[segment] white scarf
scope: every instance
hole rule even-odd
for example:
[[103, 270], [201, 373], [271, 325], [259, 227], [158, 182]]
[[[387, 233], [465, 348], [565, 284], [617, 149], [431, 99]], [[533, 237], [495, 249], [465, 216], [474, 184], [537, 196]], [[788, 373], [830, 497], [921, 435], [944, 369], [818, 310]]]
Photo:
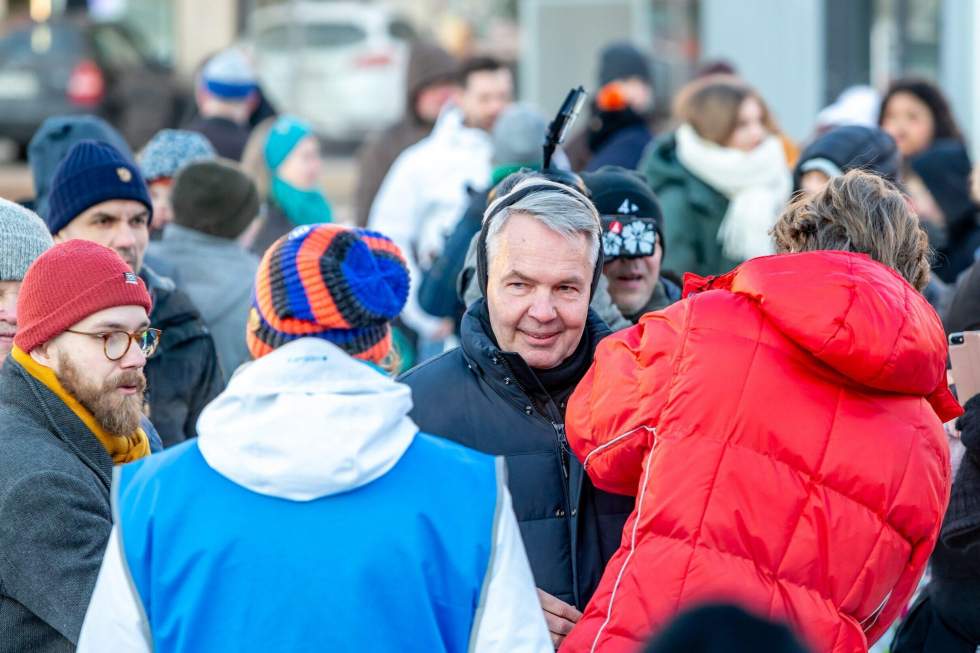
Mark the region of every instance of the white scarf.
[[769, 232], [790, 197], [792, 186], [791, 178], [781, 141], [774, 135], [768, 137], [752, 151], [747, 152], [718, 145], [699, 136], [689, 124], [682, 124], [676, 131], [677, 157], [681, 164], [696, 176], [728, 198], [729, 204], [717, 236], [726, 257], [733, 260], [743, 260], [774, 253], [774, 244]]

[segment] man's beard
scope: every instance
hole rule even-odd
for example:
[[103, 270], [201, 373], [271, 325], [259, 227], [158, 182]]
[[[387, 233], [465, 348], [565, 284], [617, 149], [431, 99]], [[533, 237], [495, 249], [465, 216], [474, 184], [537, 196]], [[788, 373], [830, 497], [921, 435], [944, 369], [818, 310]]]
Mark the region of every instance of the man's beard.
[[[130, 370], [124, 371], [107, 380], [100, 386], [90, 384], [83, 379], [77, 367], [62, 353], [59, 357], [59, 380], [66, 391], [78, 400], [94, 417], [97, 423], [109, 434], [116, 437], [127, 437], [135, 433], [139, 426], [142, 415], [143, 400], [146, 382], [141, 370]], [[115, 391], [121, 386], [136, 386], [139, 391], [130, 395], [122, 395]]]

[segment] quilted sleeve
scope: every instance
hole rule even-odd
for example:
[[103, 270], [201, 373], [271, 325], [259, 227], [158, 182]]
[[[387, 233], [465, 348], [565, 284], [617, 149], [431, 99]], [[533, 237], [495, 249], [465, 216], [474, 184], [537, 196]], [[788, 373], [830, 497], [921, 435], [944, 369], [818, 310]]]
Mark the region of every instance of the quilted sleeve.
[[941, 435], [936, 436], [939, 446], [937, 450], [939, 460], [936, 473], [928, 476], [932, 483], [926, 485], [926, 479], [919, 479], [920, 492], [916, 493], [922, 496], [922, 506], [916, 511], [931, 527], [926, 536], [914, 543], [909, 559], [895, 585], [886, 599], [873, 624], [866, 627], [866, 636], [869, 646], [878, 640], [907, 607], [925, 571], [940, 534], [944, 514], [948, 505], [951, 491], [951, 465], [948, 451]]
[[925, 571], [927, 563], [936, 543], [936, 537], [929, 540], [921, 542], [913, 549], [911, 557], [898, 581], [874, 622], [866, 631], [866, 638], [869, 647], [882, 637], [895, 620], [899, 618], [911, 599]]
[[594, 363], [571, 397], [566, 418], [567, 430], [570, 444], [596, 486], [610, 492], [635, 496], [645, 456], [654, 442], [660, 416], [667, 399], [688, 314], [692, 300], [684, 300], [662, 311], [645, 315], [637, 325], [606, 338], [597, 348]]

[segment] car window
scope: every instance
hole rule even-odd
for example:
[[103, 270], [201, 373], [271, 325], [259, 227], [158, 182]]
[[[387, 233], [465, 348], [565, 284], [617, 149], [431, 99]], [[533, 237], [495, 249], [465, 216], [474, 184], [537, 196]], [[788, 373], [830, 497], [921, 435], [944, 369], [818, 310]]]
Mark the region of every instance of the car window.
[[143, 58], [137, 48], [127, 37], [114, 27], [108, 26], [100, 26], [93, 29], [92, 36], [95, 47], [99, 54], [99, 58], [110, 68], [121, 68], [138, 67], [143, 64]]
[[406, 41], [413, 41], [416, 37], [415, 31], [410, 24], [402, 20], [394, 19], [389, 25], [388, 29], [389, 35], [393, 38]]
[[83, 48], [80, 36], [77, 31], [62, 25], [41, 24], [12, 32], [0, 39], [0, 67], [14, 67], [45, 59], [71, 59], [81, 55]]
[[281, 25], [270, 28], [260, 33], [257, 38], [258, 48], [266, 50], [286, 50], [294, 46], [302, 44], [307, 47], [326, 48], [337, 48], [353, 45], [365, 40], [367, 36], [366, 31], [360, 27], [349, 23], [320, 23], [303, 25]]

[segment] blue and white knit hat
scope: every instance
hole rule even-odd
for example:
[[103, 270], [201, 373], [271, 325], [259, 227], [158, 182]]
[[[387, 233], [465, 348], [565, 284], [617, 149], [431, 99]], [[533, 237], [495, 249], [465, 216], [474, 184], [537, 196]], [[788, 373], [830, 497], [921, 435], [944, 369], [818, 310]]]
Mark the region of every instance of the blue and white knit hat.
[[182, 130], [165, 129], [158, 132], [141, 151], [137, 157], [144, 179], [148, 184], [160, 179], [174, 178], [180, 169], [191, 163], [217, 159], [217, 153], [208, 139], [200, 133]]
[[202, 73], [202, 83], [206, 90], [216, 97], [231, 101], [239, 101], [244, 100], [256, 89], [257, 81], [253, 67], [244, 53], [239, 48], [229, 48], [212, 57], [204, 67]]

